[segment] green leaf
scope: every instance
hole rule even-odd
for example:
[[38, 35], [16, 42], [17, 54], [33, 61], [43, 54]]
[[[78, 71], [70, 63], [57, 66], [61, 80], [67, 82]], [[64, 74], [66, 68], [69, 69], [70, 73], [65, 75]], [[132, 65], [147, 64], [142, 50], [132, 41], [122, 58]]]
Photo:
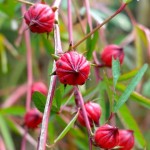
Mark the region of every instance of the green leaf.
[[[133, 100], [143, 106], [149, 109], [150, 109], [150, 99], [147, 98], [136, 92], [132, 92], [131, 95], [131, 100]], [[126, 88], [127, 87], [122, 84], [117, 84], [116, 87], [116, 89], [122, 92], [124, 92]]]
[[76, 115], [74, 117], [66, 127], [61, 133], [54, 141], [54, 143], [56, 143], [64, 137], [67, 133], [73, 126], [78, 116], [79, 110]]
[[34, 92], [32, 96], [32, 99], [35, 105], [39, 111], [44, 112], [45, 105], [46, 101], [46, 97], [42, 94], [39, 92]]
[[[90, 37], [86, 40], [86, 45], [87, 55], [87, 59], [90, 60], [92, 56], [92, 52], [93, 52], [96, 46], [97, 41], [99, 36], [98, 31], [96, 32]], [[87, 33], [91, 32], [90, 31], [89, 26], [87, 26]]]
[[113, 105], [114, 101], [113, 100], [114, 92], [111, 90], [108, 78], [105, 72], [103, 74], [105, 86], [106, 86], [106, 90], [109, 100], [110, 107], [110, 111], [111, 113], [113, 109]]
[[11, 136], [9, 130], [5, 121], [2, 115], [0, 115], [0, 132], [2, 135], [4, 139], [6, 146], [8, 150], [15, 150], [15, 147]]
[[[32, 96], [32, 99], [36, 107], [39, 111], [43, 113], [45, 108], [46, 100], [46, 96], [42, 94], [39, 92], [34, 92]], [[56, 106], [54, 105], [56, 104], [53, 104], [51, 110], [51, 112], [58, 112], [59, 110], [60, 109]]]
[[4, 108], [0, 110], [0, 114], [7, 115], [17, 115], [21, 116], [24, 115], [25, 111], [25, 108], [21, 106], [12, 106], [14, 107]]
[[135, 69], [131, 71], [120, 76], [118, 80], [119, 81], [125, 81], [134, 77], [137, 73], [139, 69]]
[[133, 0], [123, 0], [123, 2], [128, 4], [129, 3]]
[[112, 66], [113, 79], [114, 87], [114, 89], [116, 85], [120, 75], [120, 63], [118, 59], [114, 60], [116, 59], [113, 59]]
[[120, 107], [126, 102], [133, 91], [137, 85], [140, 81], [148, 67], [148, 66], [146, 63], [139, 71], [136, 75], [132, 80], [129, 85], [128, 85], [126, 89], [117, 102], [115, 103], [114, 108], [114, 112], [117, 112]]
[[146, 145], [145, 139], [144, 138], [138, 126], [138, 125], [135, 120], [131, 113], [126, 105], [123, 105], [117, 113], [123, 125], [128, 129], [130, 129], [134, 131], [134, 134], [137, 146], [141, 149], [144, 149]]

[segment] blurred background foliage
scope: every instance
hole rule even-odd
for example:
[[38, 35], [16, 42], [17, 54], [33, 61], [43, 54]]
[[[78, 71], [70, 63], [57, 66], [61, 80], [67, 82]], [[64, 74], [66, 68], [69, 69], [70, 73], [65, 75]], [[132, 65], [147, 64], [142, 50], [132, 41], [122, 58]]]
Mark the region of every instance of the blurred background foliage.
[[[24, 40], [23, 33], [20, 32], [21, 23], [23, 18], [20, 11], [21, 3], [16, 1], [6, 0], [0, 0], [0, 147], [4, 142], [7, 150], [20, 150], [21, 138], [24, 132], [23, 125], [23, 116], [25, 112], [25, 106], [27, 74], [26, 46]], [[129, 73], [125, 80], [122, 75], [116, 86], [117, 94], [120, 95], [125, 89], [126, 85], [128, 85], [131, 78], [133, 78], [138, 69], [146, 63], [150, 64], [150, 34], [148, 34], [150, 25], [150, 19], [148, 19], [150, 14], [150, 0], [134, 0], [129, 4], [128, 9], [120, 14], [103, 27], [97, 35], [97, 40], [91, 51], [95, 50], [100, 59], [100, 52], [105, 45], [113, 43], [123, 46], [125, 51], [125, 59], [124, 63], [121, 67], [121, 74]], [[150, 150], [150, 97], [150, 68], [148, 68], [142, 80], [138, 85], [135, 92], [131, 96], [129, 101], [119, 110], [116, 120], [117, 125], [121, 128], [133, 128], [139, 133], [136, 138], [136, 144], [135, 149], [139, 150], [143, 150], [146, 142], [147, 150]], [[53, 33], [50, 33], [48, 41], [46, 35], [40, 35], [31, 33], [32, 55], [33, 65], [32, 63], [34, 81], [42, 80], [44, 82], [49, 86], [49, 74], [51, 73], [53, 60], [51, 56], [54, 52], [54, 46]], [[73, 96], [70, 97], [70, 92], [72, 89], [69, 85], [65, 90], [62, 85], [58, 84], [54, 100], [52, 114], [50, 118], [48, 131], [49, 137], [47, 144], [52, 143], [69, 122], [75, 109]], [[87, 81], [86, 85], [81, 87], [81, 90], [84, 96], [85, 101], [90, 100], [94, 100], [101, 104], [103, 110], [103, 114], [101, 118], [101, 124], [105, 123], [109, 116], [109, 95], [106, 90], [112, 84], [110, 79], [108, 85], [106, 80], [99, 83], [96, 82], [94, 72], [94, 68], [91, 69], [91, 80]], [[87, 150], [88, 140], [85, 128], [81, 127], [77, 122], [73, 127], [61, 141], [56, 145], [55, 149], [66, 150]], [[95, 27], [114, 12], [120, 5], [120, 0], [91, 0], [90, 3], [91, 8], [90, 13], [92, 17], [93, 27]], [[73, 12], [73, 38], [75, 43], [80, 39], [88, 32], [87, 29], [86, 10], [83, 1], [73, 1], [72, 14]], [[65, 51], [69, 48], [67, 25], [67, 0], [62, 0], [59, 18], [59, 23], [63, 50]], [[36, 143], [39, 132], [39, 129], [33, 131], [29, 131], [27, 143], [28, 150], [36, 149]], [[72, 99], [68, 103], [71, 113], [65, 112], [58, 114], [61, 105], [64, 105], [68, 99]], [[85, 52], [89, 47], [88, 42], [84, 42], [76, 50], [82, 53]], [[18, 95], [18, 99], [12, 104], [9, 101], [14, 93]], [[132, 14], [137, 23], [133, 24], [132, 20], [130, 20], [129, 13]], [[83, 27], [80, 25], [77, 14], [82, 18]], [[92, 61], [92, 54], [87, 53], [88, 60]], [[17, 89], [24, 88], [24, 92], [18, 94]], [[46, 2], [51, 5], [54, 1], [48, 0]], [[99, 72], [104, 77], [103, 69]], [[104, 70], [109, 74], [110, 70]], [[35, 0], [31, 2], [36, 2]]]

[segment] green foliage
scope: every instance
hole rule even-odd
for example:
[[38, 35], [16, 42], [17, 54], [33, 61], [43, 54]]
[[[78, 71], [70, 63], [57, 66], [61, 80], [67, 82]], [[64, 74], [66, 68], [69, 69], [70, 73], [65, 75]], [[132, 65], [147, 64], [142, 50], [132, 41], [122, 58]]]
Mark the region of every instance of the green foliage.
[[8, 127], [4, 118], [0, 113], [0, 132], [2, 135], [6, 144], [7, 149], [14, 150], [15, 150], [15, 147], [10, 133]]
[[137, 123], [131, 113], [126, 105], [123, 105], [119, 110], [117, 113], [121, 122], [122, 122], [125, 127], [125, 128], [133, 130], [134, 132], [135, 137], [136, 141], [137, 144], [140, 149], [144, 149], [146, 145], [145, 140], [139, 128]]
[[127, 87], [123, 94], [122, 94], [116, 103], [115, 102], [114, 108], [114, 112], [117, 112], [122, 105], [126, 102], [133, 91], [137, 85], [140, 81], [146, 71], [148, 67], [148, 66], [146, 63], [139, 71], [136, 75], [132, 80], [128, 86]]
[[[87, 54], [87, 58], [89, 61], [92, 57], [92, 53], [95, 49], [99, 36], [98, 35], [98, 31], [96, 32], [90, 37], [86, 40], [86, 46]], [[90, 31], [89, 26], [87, 26], [87, 33], [91, 32]]]
[[116, 60], [113, 59], [112, 66], [113, 79], [113, 83], [114, 87], [115, 88], [120, 75], [120, 63], [118, 59]]
[[10, 115], [23, 116], [25, 112], [25, 108], [22, 106], [11, 106], [13, 107], [4, 108], [0, 110], [0, 114], [5, 115]]
[[56, 143], [64, 137], [67, 133], [73, 126], [78, 116], [79, 110], [70, 122], [61, 133], [54, 141], [54, 143]]

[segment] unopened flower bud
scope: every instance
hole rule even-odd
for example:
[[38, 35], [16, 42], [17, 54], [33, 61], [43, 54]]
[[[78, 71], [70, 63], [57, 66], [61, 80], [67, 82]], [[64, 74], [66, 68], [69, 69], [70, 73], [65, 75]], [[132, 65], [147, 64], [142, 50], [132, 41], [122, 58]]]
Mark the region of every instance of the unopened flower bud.
[[83, 85], [85, 83], [88, 78], [90, 71], [90, 65], [89, 63], [83, 55], [78, 53], [74, 51], [70, 51], [65, 53], [56, 61], [56, 74], [57, 74], [59, 79], [61, 83], [65, 84], [74, 85]]
[[43, 82], [37, 82], [33, 83], [33, 84], [31, 88], [31, 90], [32, 94], [37, 91], [38, 92], [39, 92], [46, 96], [48, 92], [48, 90], [46, 86]]
[[112, 65], [112, 59], [115, 58], [113, 59], [117, 59], [121, 62], [119, 63], [122, 64], [124, 59], [124, 52], [122, 47], [115, 45], [110, 45], [106, 46], [103, 50], [101, 54], [101, 58], [103, 65], [107, 67], [111, 67]]
[[111, 149], [118, 145], [119, 139], [119, 135], [118, 128], [111, 126], [107, 124], [106, 124], [102, 126], [97, 129], [94, 136], [95, 142], [95, 144], [101, 148], [107, 149]]
[[133, 148], [134, 144], [134, 138], [133, 131], [131, 130], [119, 130], [119, 144], [117, 144], [121, 147], [120, 150], [131, 150]]
[[55, 19], [55, 14], [53, 9], [46, 4], [39, 3], [37, 4], [32, 5], [34, 6], [30, 6], [30, 7], [26, 13], [24, 14], [24, 18], [26, 23], [29, 27], [29, 28], [32, 32], [39, 33], [46, 33], [44, 32], [48, 33], [52, 31], [53, 29], [53, 27]]
[[35, 109], [32, 109], [27, 112], [26, 113], [24, 117], [24, 122], [25, 126], [29, 127], [27, 128], [32, 128], [33, 129], [38, 127], [38, 126], [42, 121], [42, 115], [38, 110], [34, 108]]
[[[93, 127], [94, 123], [97, 127], [99, 125], [99, 121], [101, 114], [101, 108], [99, 104], [92, 102], [88, 101], [90, 102], [88, 102], [84, 104], [86, 111], [89, 121], [91, 127]], [[81, 125], [86, 126], [86, 125], [82, 111], [81, 109], [78, 116], [78, 121], [79, 121]]]

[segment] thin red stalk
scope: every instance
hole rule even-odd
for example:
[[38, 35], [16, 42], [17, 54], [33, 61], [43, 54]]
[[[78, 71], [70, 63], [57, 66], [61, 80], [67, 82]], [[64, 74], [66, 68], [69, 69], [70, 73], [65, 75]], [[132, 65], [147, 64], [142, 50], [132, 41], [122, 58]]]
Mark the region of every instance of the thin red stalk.
[[[27, 90], [26, 105], [26, 110], [27, 112], [30, 108], [31, 98], [31, 94], [32, 78], [32, 54], [31, 50], [30, 35], [29, 30], [27, 30], [24, 32], [25, 40], [25, 41], [27, 52], [26, 58], [27, 62]], [[27, 129], [25, 129], [25, 133], [24, 134], [22, 143], [21, 148], [23, 150], [27, 149], [26, 148], [26, 139]], [[23, 16], [26, 11], [26, 6], [24, 3], [22, 6], [22, 14]]]
[[21, 150], [26, 150], [26, 136], [28, 131], [27, 127], [25, 127], [22, 141], [21, 146]]
[[71, 5], [71, 0], [66, 1], [68, 2], [68, 25], [69, 39], [69, 43], [72, 44], [73, 42], [73, 36], [72, 23], [72, 18]]
[[20, 99], [27, 91], [27, 84], [24, 84], [20, 86], [16, 88], [16, 89], [4, 102], [4, 103], [0, 106], [4, 108], [9, 107], [11, 106], [19, 100], [20, 100]]
[[85, 0], [85, 4], [87, 16], [88, 23], [90, 28], [90, 30], [91, 32], [93, 28], [92, 27], [92, 21], [90, 13], [90, 5], [89, 0]]
[[108, 22], [118, 14], [122, 11], [123, 11], [125, 7], [127, 4], [125, 3], [123, 3], [120, 7], [113, 15], [106, 19], [103, 23], [99, 25], [89, 33], [82, 39], [74, 45], [71, 47], [74, 49], [78, 46], [88, 38], [94, 33], [98, 30], [105, 24]]
[[[17, 130], [20, 135], [24, 135], [25, 131], [25, 129], [18, 125], [19, 124], [15, 122], [14, 119], [9, 117], [9, 120], [11, 120], [11, 123], [12, 121], [15, 126]], [[26, 140], [29, 140], [27, 141], [35, 147], [37, 146], [37, 142], [33, 139], [35, 138], [32, 138], [30, 134], [27, 133], [26, 138]]]
[[[27, 62], [27, 81], [28, 79], [27, 84], [27, 91], [26, 106], [26, 110], [28, 111], [30, 109], [31, 97], [31, 89], [33, 77], [32, 76], [32, 53], [31, 49], [30, 36], [29, 30], [27, 30], [24, 32], [25, 40], [25, 41], [27, 52], [26, 58]], [[26, 11], [26, 7], [24, 3], [22, 6], [22, 14], [23, 16]]]
[[77, 86], [75, 86], [74, 89], [75, 94], [76, 98], [78, 101], [78, 105], [80, 106], [83, 113], [84, 118], [86, 125], [87, 131], [88, 131], [89, 145], [90, 150], [92, 150], [92, 140], [91, 139], [92, 133], [89, 121], [86, 110], [84, 105], [84, 101], [82, 96]]
[[[96, 78], [97, 83], [98, 81], [102, 80], [102, 79], [99, 74], [99, 67], [94, 67]], [[94, 51], [93, 54], [94, 63], [98, 65], [99, 64], [100, 64], [98, 60], [96, 55], [96, 51]]]
[[76, 4], [76, 2], [74, 1], [72, 2], [74, 6], [75, 12], [79, 21], [81, 28], [81, 29], [84, 35], [86, 33], [84, 25], [82, 22], [81, 16], [80, 16], [79, 12], [76, 7], [77, 7]]
[[[47, 133], [48, 125], [50, 114], [52, 103], [54, 95], [56, 84], [57, 76], [51, 76], [49, 89], [46, 102], [45, 109], [44, 111], [42, 123], [40, 135], [38, 143], [37, 150], [44, 150], [46, 149], [46, 145]], [[58, 24], [55, 24], [54, 27], [54, 32], [55, 48], [55, 54], [62, 53], [62, 50], [60, 38], [60, 33]], [[53, 5], [53, 7], [55, 7], [59, 8], [59, 6], [61, 2], [61, 0], [56, 0]], [[58, 9], [55, 13], [55, 18], [58, 22]], [[55, 63], [54, 61], [53, 67], [53, 71], [55, 71]]]

